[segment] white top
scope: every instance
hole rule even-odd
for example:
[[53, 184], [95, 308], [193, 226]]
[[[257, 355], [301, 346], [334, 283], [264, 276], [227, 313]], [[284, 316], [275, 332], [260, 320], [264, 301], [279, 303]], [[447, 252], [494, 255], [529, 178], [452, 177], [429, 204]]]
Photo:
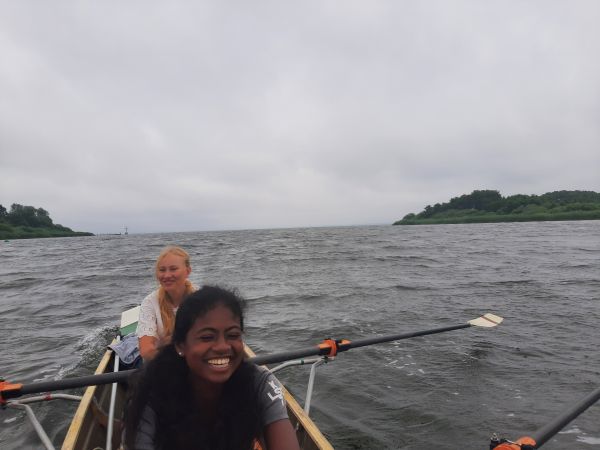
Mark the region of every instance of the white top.
[[[142, 302], [139, 311], [139, 315], [136, 332], [138, 337], [147, 336], [158, 338], [158, 348], [166, 344], [165, 339], [166, 337], [159, 306], [158, 299], [158, 289], [148, 295]], [[192, 283], [192, 288], [194, 291], [198, 290], [198, 286]], [[178, 307], [173, 308], [173, 313], [176, 314]]]
[[[164, 340], [166, 337], [164, 327], [161, 316], [158, 298], [158, 289], [148, 295], [141, 303], [136, 333], [138, 337], [147, 336], [156, 337], [159, 341], [159, 347], [165, 344]], [[176, 313], [178, 308], [173, 308], [174, 315]]]

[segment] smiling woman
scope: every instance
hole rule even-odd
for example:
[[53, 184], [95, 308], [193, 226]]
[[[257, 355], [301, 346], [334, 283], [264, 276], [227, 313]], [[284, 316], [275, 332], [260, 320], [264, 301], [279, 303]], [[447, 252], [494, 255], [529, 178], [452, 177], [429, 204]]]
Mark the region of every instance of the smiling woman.
[[180, 247], [170, 246], [162, 250], [157, 259], [155, 269], [155, 275], [160, 285], [158, 289], [154, 291], [145, 298], [141, 304], [138, 324], [136, 332], [139, 339], [140, 354], [144, 360], [151, 360], [160, 348], [170, 342], [175, 318], [175, 313], [185, 297], [197, 289], [188, 279], [191, 272], [190, 255]]
[[[175, 345], [178, 351], [179, 356], [184, 357], [191, 372], [195, 375], [194, 382], [199, 384], [193, 388], [195, 393], [202, 393], [206, 391], [202, 388], [206, 383], [213, 385], [225, 382], [239, 366], [243, 357], [244, 347], [242, 337], [242, 330], [240, 326], [239, 314], [234, 314], [229, 306], [217, 305], [203, 316], [198, 318], [189, 330], [185, 340], [181, 343]], [[211, 394], [216, 392], [210, 390]]]
[[125, 414], [125, 445], [127, 449], [209, 449], [236, 450], [264, 448], [270, 450], [295, 450], [300, 447], [287, 414], [281, 386], [274, 376], [265, 369], [244, 361], [243, 318], [244, 301], [234, 292], [212, 286], [205, 286], [186, 298], [177, 313], [172, 342], [161, 349], [153, 360], [145, 366], [134, 386]]

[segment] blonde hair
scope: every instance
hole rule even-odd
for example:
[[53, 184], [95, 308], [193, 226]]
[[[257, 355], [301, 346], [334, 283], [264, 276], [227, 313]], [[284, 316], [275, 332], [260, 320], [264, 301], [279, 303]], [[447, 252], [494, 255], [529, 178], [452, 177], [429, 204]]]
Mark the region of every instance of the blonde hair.
[[[171, 336], [174, 328], [175, 316], [173, 309], [172, 299], [162, 286], [159, 286], [158, 293], [158, 302], [162, 321], [166, 336]], [[155, 275], [158, 280], [158, 272], [160, 261], [167, 255], [171, 254], [177, 256], [182, 257], [187, 268], [191, 269], [189, 254], [183, 249], [177, 246], [168, 246], [161, 251], [156, 261], [155, 268]], [[189, 279], [186, 279], [184, 297], [195, 291], [195, 289]]]

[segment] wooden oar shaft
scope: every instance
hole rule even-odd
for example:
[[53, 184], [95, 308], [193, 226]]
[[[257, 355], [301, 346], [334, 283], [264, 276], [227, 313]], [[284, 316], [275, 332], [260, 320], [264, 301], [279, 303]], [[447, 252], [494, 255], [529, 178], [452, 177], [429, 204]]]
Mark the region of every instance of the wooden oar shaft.
[[540, 447], [569, 423], [593, 404], [600, 399], [600, 388], [598, 388], [582, 399], [568, 410], [538, 430], [531, 436], [536, 443], [536, 448]]
[[[19, 397], [23, 395], [97, 385], [109, 384], [126, 380], [131, 374], [137, 371], [137, 369], [130, 370], [52, 381], [35, 383], [24, 385], [19, 390], [7, 390], [0, 393], [3, 400]], [[471, 327], [472, 325], [468, 323], [459, 325], [445, 327], [428, 330], [382, 336], [376, 336], [338, 344], [337, 353], [354, 348], [381, 343], [440, 333]], [[249, 358], [248, 361], [258, 365], [272, 364], [295, 359], [299, 359], [310, 356], [329, 355], [331, 347], [321, 345], [308, 347], [296, 350]]]
[[19, 390], [13, 391], [6, 391], [2, 393], [2, 397], [6, 399], [19, 397], [23, 395], [76, 388], [97, 385], [109, 384], [126, 380], [137, 369], [133, 369], [125, 371], [94, 375], [80, 377], [68, 378], [60, 380], [33, 383], [23, 385]]
[[441, 333], [470, 327], [473, 325], [467, 324], [463, 324], [461, 325], [444, 327], [428, 330], [393, 335], [379, 336], [355, 340], [347, 344], [341, 344], [339, 347], [339, 351], [343, 351], [359, 347], [381, 343], [390, 342], [409, 338]]
[[[472, 325], [467, 323], [459, 325], [445, 327], [428, 330], [382, 336], [378, 336], [356, 340], [348, 343], [342, 343], [338, 345], [338, 352], [369, 345], [394, 341], [410, 338], [446, 332], [471, 327]], [[268, 355], [254, 357], [249, 359], [250, 362], [260, 365], [277, 363], [294, 359], [299, 359], [310, 356], [327, 355], [329, 350], [318, 346], [314, 346], [298, 350], [286, 352], [281, 352]]]

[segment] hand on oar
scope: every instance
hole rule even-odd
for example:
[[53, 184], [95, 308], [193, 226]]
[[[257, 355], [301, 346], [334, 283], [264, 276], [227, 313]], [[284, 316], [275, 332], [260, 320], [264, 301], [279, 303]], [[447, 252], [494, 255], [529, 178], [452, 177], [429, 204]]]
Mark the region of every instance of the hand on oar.
[[[494, 450], [529, 450], [538, 449], [569, 423], [597, 401], [600, 399], [600, 389], [599, 387], [546, 425], [537, 430], [531, 437], [524, 437], [514, 442], [509, 441], [505, 439], [498, 439], [494, 434], [490, 448]], [[497, 443], [499, 445], [493, 446]]]
[[[489, 313], [463, 324], [421, 331], [359, 339], [354, 341], [327, 339], [318, 345], [291, 351], [249, 358], [248, 361], [258, 365], [276, 363], [311, 356], [335, 356], [337, 353], [364, 346], [422, 336], [441, 333], [475, 326], [487, 328], [495, 327], [504, 320], [500, 317]], [[0, 404], [11, 398], [15, 398], [28, 394], [38, 393], [96, 385], [101, 385], [124, 381], [138, 369], [129, 370], [60, 380], [34, 383], [26, 385], [14, 384], [0, 380]]]

